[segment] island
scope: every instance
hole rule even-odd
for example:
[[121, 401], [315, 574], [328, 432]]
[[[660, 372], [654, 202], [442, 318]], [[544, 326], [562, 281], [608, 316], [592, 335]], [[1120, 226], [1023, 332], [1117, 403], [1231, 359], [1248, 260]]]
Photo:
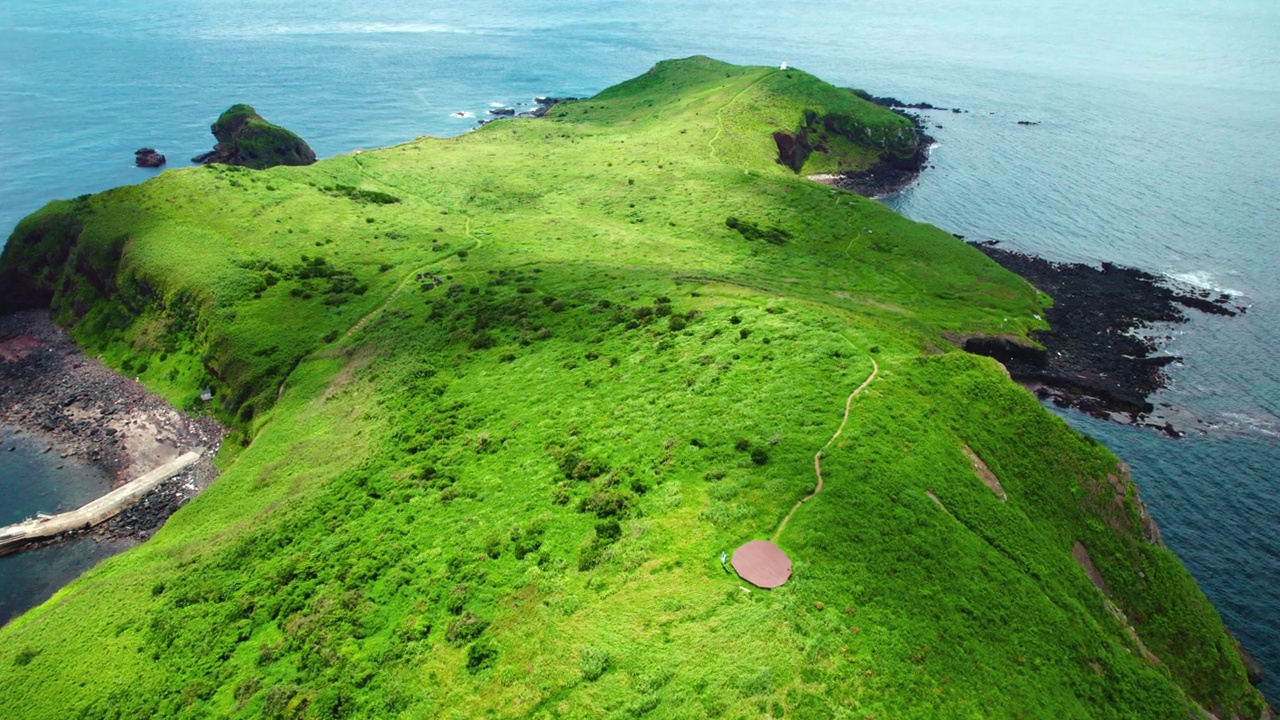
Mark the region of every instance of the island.
[[142, 184], [52, 203], [20, 222], [0, 257], [0, 308], [46, 308], [79, 345], [180, 407], [230, 428], [216, 459], [221, 476], [140, 546], [110, 559], [0, 630], [0, 698], [23, 717], [827, 717], [1252, 718], [1271, 716], [1217, 612], [1160, 537], [1123, 462], [1051, 414], [994, 359], [963, 350], [974, 337], [1034, 349], [1052, 298], [944, 230], [903, 218], [872, 198], [808, 179], [911, 165], [922, 142], [911, 119], [795, 68], [739, 66], [698, 57], [669, 61], [593, 97], [553, 104], [541, 118], [502, 118], [465, 134], [262, 170], [220, 163], [164, 172]]
[[282, 165], [309, 165], [316, 161], [315, 153], [305, 141], [294, 133], [262, 118], [252, 106], [238, 103], [222, 113], [210, 128], [217, 142], [213, 150], [192, 158], [193, 163], [217, 163], [261, 169]]

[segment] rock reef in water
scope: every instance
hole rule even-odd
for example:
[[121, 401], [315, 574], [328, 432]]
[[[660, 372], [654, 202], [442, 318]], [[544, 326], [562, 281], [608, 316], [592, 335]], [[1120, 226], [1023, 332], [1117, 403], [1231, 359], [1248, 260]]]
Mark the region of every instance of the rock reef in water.
[[250, 105], [238, 104], [226, 110], [210, 128], [218, 142], [212, 151], [192, 158], [194, 163], [219, 163], [261, 169], [282, 165], [309, 165], [317, 161], [315, 153], [303, 139], [291, 131], [266, 121]]
[[1244, 309], [1231, 306], [1231, 296], [1169, 285], [1166, 280], [1137, 269], [1104, 263], [1099, 267], [1076, 263], [1057, 263], [1001, 248], [994, 243], [971, 243], [988, 256], [1055, 299], [1044, 315], [1052, 329], [1031, 333], [1045, 349], [1034, 348], [1014, 339], [995, 337], [969, 337], [962, 344], [967, 351], [996, 358], [1006, 366], [1013, 379], [1033, 386], [1038, 394], [1062, 406], [1075, 407], [1103, 418], [1127, 415], [1132, 423], [1157, 427], [1176, 437], [1183, 433], [1158, 416], [1148, 397], [1168, 383], [1164, 368], [1181, 358], [1159, 354], [1161, 342], [1152, 327], [1188, 321], [1181, 308], [1192, 308], [1208, 314], [1235, 316]]
[[157, 168], [163, 166], [167, 161], [166, 157], [153, 148], [141, 148], [135, 152], [135, 163], [137, 167], [148, 168]]

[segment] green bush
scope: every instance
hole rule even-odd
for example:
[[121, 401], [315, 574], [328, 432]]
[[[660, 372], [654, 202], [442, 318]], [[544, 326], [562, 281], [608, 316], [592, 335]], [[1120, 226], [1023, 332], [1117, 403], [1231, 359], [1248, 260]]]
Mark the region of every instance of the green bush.
[[455, 645], [461, 645], [474, 640], [480, 636], [488, 626], [488, 622], [468, 610], [451, 622], [446, 631], [446, 638], [449, 643]]
[[494, 663], [498, 654], [497, 648], [487, 639], [483, 639], [471, 645], [468, 649], [466, 666], [468, 670], [473, 673], [488, 667]]
[[608, 651], [593, 647], [586, 647], [581, 650], [579, 657], [579, 667], [582, 678], [589, 682], [593, 682], [601, 677], [611, 667], [611, 658]]
[[25, 666], [31, 663], [40, 653], [39, 649], [29, 646], [21, 649], [15, 656], [14, 661], [14, 666]]

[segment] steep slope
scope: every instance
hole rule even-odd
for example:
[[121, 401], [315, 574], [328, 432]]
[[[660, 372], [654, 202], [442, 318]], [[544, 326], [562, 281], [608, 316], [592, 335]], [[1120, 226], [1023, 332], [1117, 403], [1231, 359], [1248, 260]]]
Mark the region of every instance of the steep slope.
[[[240, 429], [223, 455], [224, 476], [145, 545], [107, 562], [0, 632], [0, 700], [26, 717], [606, 717], [1187, 717], [1198, 706], [1254, 718], [1263, 709], [1216, 614], [1171, 552], [1147, 541], [1136, 490], [1104, 448], [1070, 430], [1002, 374], [996, 363], [951, 349], [943, 333], [1027, 334], [1047, 298], [943, 231], [903, 219], [876, 202], [807, 182], [781, 160], [775, 134], [832, 125], [861, 140], [806, 156], [846, 167], [897, 152], [901, 119], [802, 73], [688, 58], [533, 120], [504, 120], [457, 139], [428, 139], [303, 166], [257, 172], [222, 166], [164, 173], [148, 183], [49, 206], [19, 226], [0, 261], [8, 305], [48, 302], [79, 340], [174, 399], [194, 407], [201, 387], [217, 388], [213, 409]], [[799, 509], [778, 541], [796, 563], [792, 581], [775, 591], [749, 591], [719, 567], [720, 552], [771, 532], [814, 483], [813, 458], [841, 421], [846, 396], [868, 376], [874, 356], [882, 372], [851, 404], [848, 426], [823, 457], [824, 491]], [[966, 451], [980, 457], [1008, 496], [1004, 502], [982, 483]], [[1072, 554], [1085, 547], [1110, 595], [1098, 591]]]

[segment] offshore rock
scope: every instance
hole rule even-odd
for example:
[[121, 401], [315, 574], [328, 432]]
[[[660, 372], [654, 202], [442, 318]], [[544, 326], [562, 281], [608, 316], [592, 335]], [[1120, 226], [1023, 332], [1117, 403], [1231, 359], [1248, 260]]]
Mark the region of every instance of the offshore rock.
[[166, 157], [153, 148], [141, 148], [135, 152], [135, 163], [137, 167], [148, 168], [157, 168], [163, 166], [167, 161]]
[[282, 165], [309, 165], [316, 161], [315, 153], [302, 138], [290, 131], [266, 121], [250, 105], [238, 104], [226, 110], [210, 128], [218, 142], [212, 151], [192, 158], [194, 163], [219, 163], [261, 169]]

